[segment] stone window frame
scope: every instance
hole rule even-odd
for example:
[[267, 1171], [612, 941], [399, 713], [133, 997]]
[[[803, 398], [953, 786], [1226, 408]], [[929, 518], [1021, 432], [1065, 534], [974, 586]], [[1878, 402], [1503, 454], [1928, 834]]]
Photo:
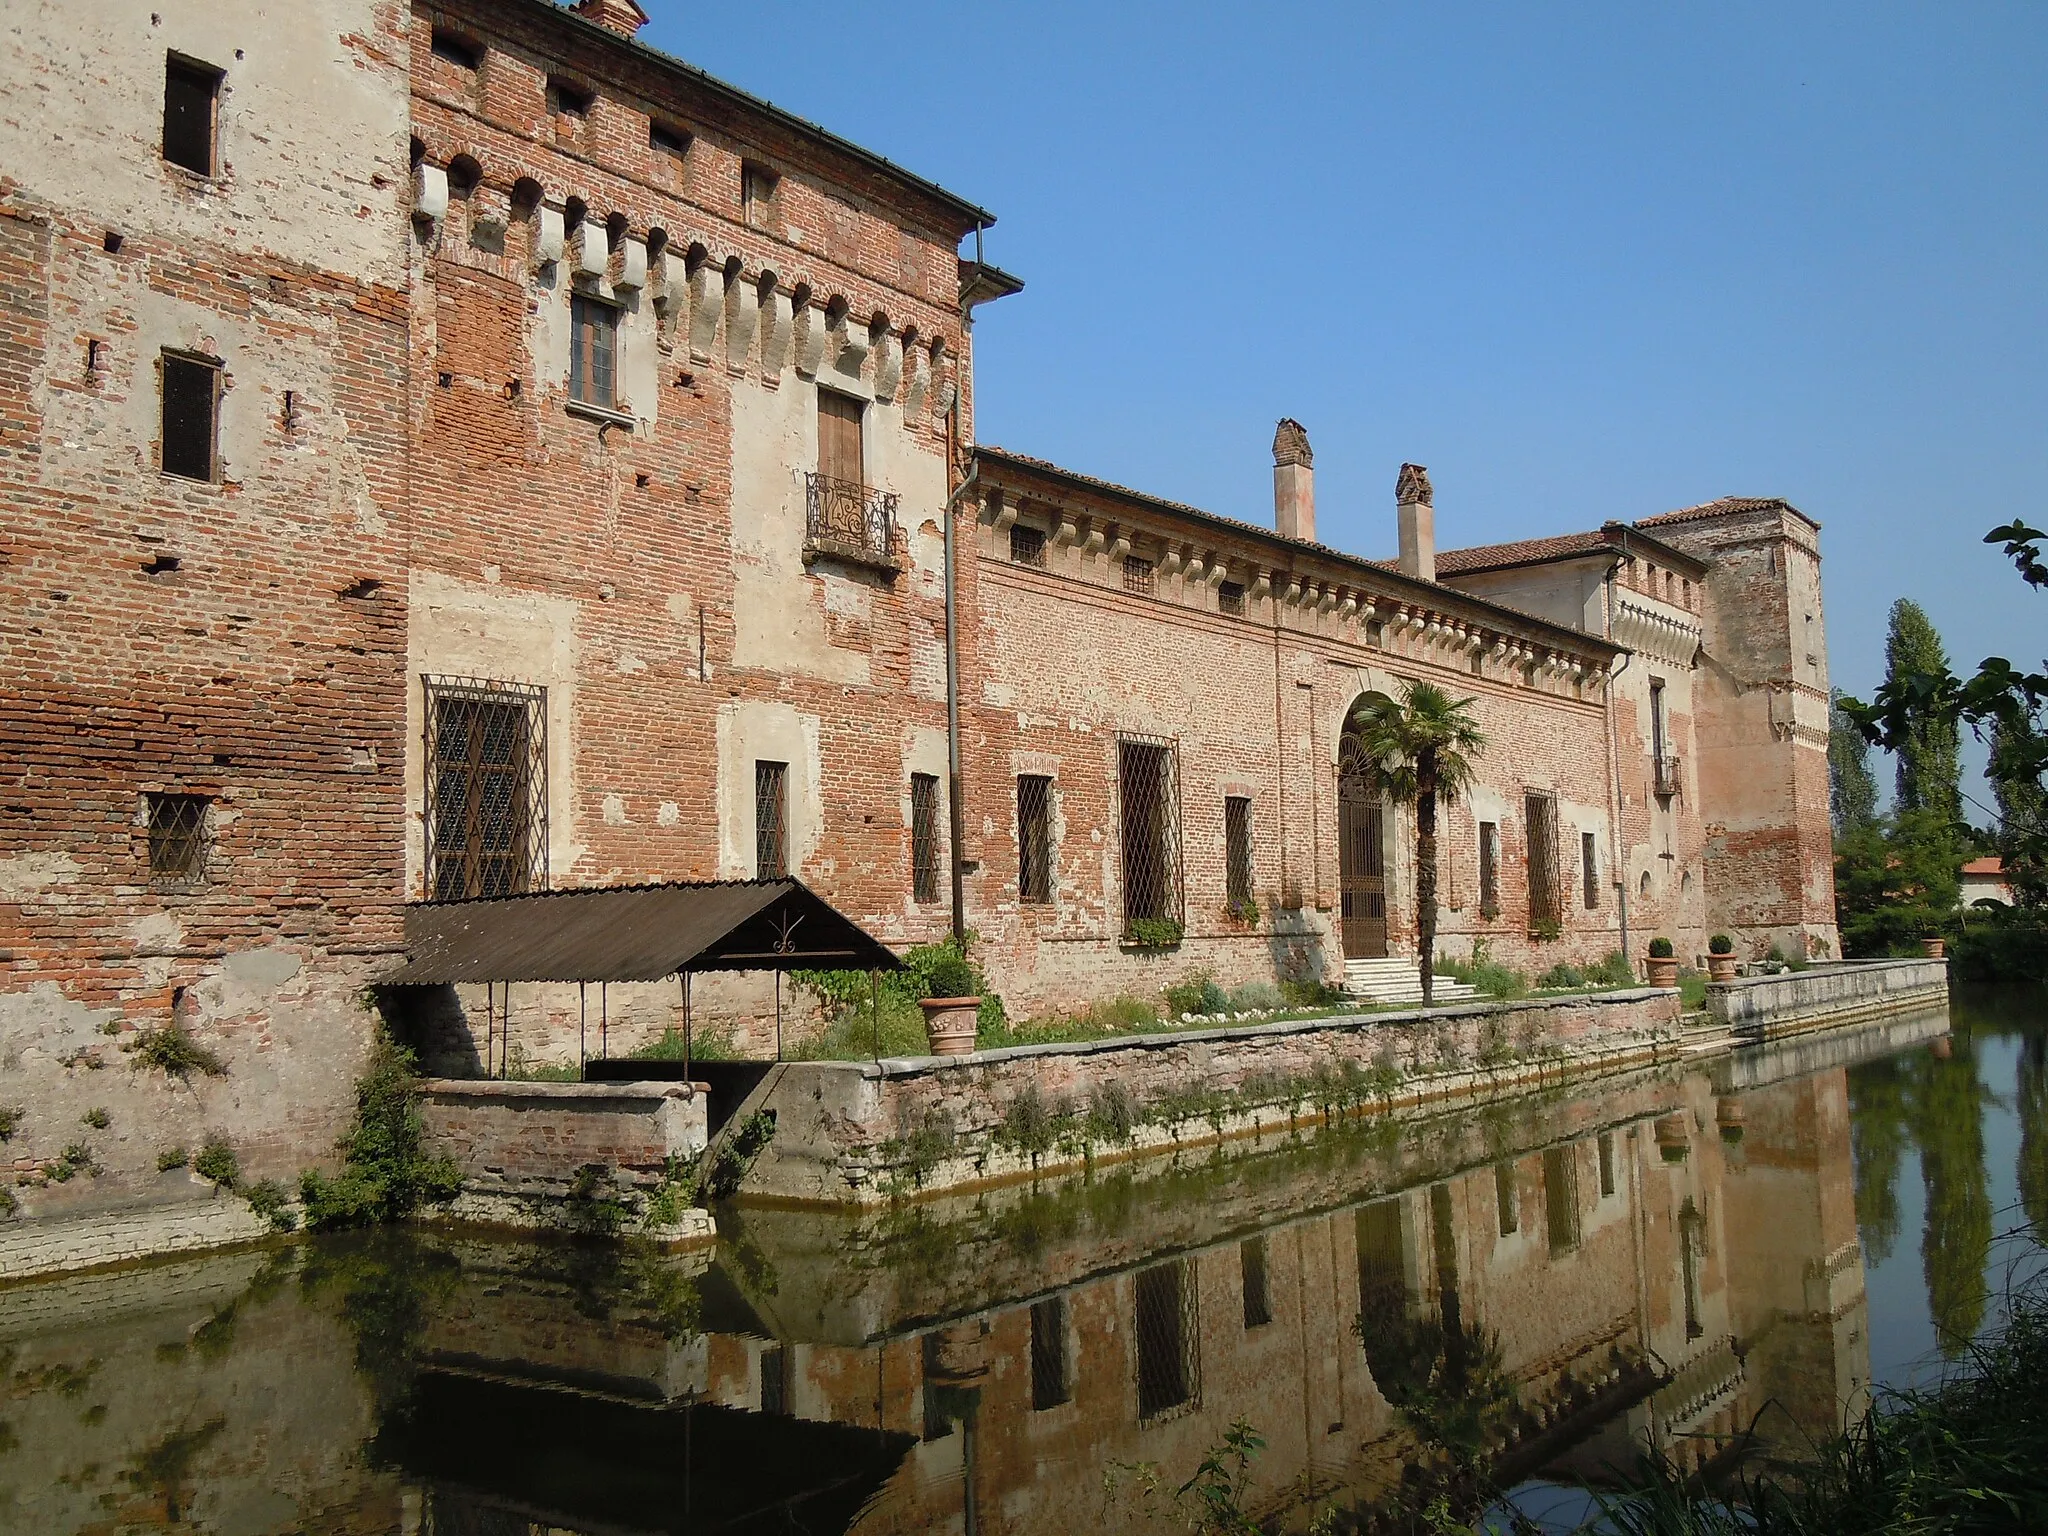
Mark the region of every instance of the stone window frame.
[[[548, 760], [547, 687], [492, 679], [422, 673], [425, 705], [423, 727], [425, 870], [426, 900], [447, 900], [520, 894], [548, 889]], [[482, 826], [473, 826], [488, 810], [483, 771], [500, 768], [510, 797], [504, 802], [525, 847], [492, 860], [509, 873], [499, 890], [485, 876]], [[502, 762], [485, 762], [473, 734], [486, 708], [507, 712], [507, 720], [516, 718], [511, 754]], [[466, 767], [472, 783], [463, 800], [463, 840], [456, 864], [442, 866], [448, 835], [444, 814], [450, 783], [443, 769], [459, 774]], [[462, 763], [449, 763], [444, 743], [444, 711], [466, 710], [473, 720]], [[446, 874], [461, 875], [461, 890], [448, 893]]]
[[[160, 349], [158, 368], [159, 400], [158, 466], [160, 473], [196, 484], [218, 484], [221, 478], [220, 435], [222, 402], [225, 392], [225, 364], [222, 358], [186, 349], [169, 347]], [[173, 467], [174, 399], [174, 370], [203, 370], [205, 374], [205, 424], [203, 433], [207, 469], [203, 475], [191, 473], [188, 468]], [[180, 424], [174, 428], [181, 435], [188, 429]], [[185, 462], [182, 450], [176, 456], [178, 462]], [[197, 399], [185, 403], [196, 410]], [[196, 377], [186, 376], [189, 382], [197, 382]]]
[[[167, 50], [165, 57], [164, 123], [160, 149], [163, 162], [186, 174], [210, 181], [218, 179], [220, 162], [220, 103], [226, 69], [174, 50]], [[177, 151], [185, 147], [179, 143], [182, 125], [174, 118], [180, 86], [204, 96], [204, 165], [194, 163], [199, 157], [183, 158]]]

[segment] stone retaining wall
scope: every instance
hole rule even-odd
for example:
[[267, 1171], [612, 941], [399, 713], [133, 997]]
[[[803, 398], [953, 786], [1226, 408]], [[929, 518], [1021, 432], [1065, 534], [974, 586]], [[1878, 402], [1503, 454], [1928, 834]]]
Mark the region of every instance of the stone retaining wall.
[[1740, 1037], [1748, 1039], [1775, 1038], [1785, 1034], [1947, 1003], [1947, 961], [1915, 958], [1840, 962], [1798, 971], [1710, 984], [1706, 1004], [1709, 1015]]
[[1182, 1031], [981, 1052], [962, 1057], [784, 1064], [762, 1083], [739, 1113], [773, 1112], [777, 1131], [740, 1188], [745, 1196], [830, 1205], [861, 1205], [1176, 1148], [1295, 1124], [1324, 1110], [1491, 1096], [1654, 1061], [1678, 1049], [1680, 1000], [1673, 990], [1633, 989], [1605, 994]]
[[17, 1219], [0, 1226], [0, 1281], [93, 1268], [259, 1240], [272, 1235], [270, 1225], [238, 1197], [222, 1194], [213, 1197], [61, 1217]]

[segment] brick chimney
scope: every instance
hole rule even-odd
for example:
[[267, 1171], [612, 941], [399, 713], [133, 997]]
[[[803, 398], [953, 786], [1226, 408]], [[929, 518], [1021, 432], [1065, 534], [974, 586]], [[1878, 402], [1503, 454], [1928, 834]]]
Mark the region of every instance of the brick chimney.
[[1282, 419], [1278, 424], [1273, 445], [1275, 514], [1276, 528], [1281, 536], [1313, 543], [1316, 537], [1314, 496], [1313, 457], [1306, 431], [1293, 419]]
[[622, 36], [633, 37], [650, 18], [634, 0], [578, 0], [575, 9], [583, 16]]
[[1400, 468], [1396, 491], [1399, 544], [1398, 567], [1404, 574], [1431, 582], [1436, 581], [1433, 494], [1426, 467], [1405, 462]]

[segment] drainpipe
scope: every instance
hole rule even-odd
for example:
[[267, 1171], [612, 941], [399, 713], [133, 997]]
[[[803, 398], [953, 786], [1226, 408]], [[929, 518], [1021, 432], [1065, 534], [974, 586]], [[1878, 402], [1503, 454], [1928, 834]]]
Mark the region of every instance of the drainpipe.
[[[1623, 665], [1611, 671], [1604, 690], [1608, 760], [1610, 776], [1610, 815], [1611, 859], [1619, 876], [1616, 882], [1622, 954], [1632, 962], [1628, 908], [1629, 882], [1624, 850], [1618, 747], [1615, 706], [1615, 682], [1633, 660], [1633, 651], [1624, 652]], [[1623, 557], [1618, 553], [1611, 561], [1605, 580], [1603, 638], [1613, 641], [1616, 600], [1616, 578]]]
[[[962, 803], [962, 770], [957, 643], [956, 560], [954, 525], [955, 508], [962, 497], [978, 483], [979, 463], [972, 465], [966, 478], [948, 497], [942, 513], [944, 576], [946, 693], [948, 750], [948, 801], [951, 850], [950, 869], [951, 926], [955, 940], [964, 946], [966, 930], [964, 910], [964, 811]], [[957, 398], [952, 411], [957, 432]]]

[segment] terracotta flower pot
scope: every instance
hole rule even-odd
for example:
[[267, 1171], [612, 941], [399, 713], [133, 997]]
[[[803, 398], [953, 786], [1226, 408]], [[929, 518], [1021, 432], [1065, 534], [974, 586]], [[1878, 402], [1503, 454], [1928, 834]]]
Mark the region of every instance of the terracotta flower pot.
[[1646, 958], [1647, 981], [1650, 986], [1660, 988], [1675, 988], [1678, 983], [1679, 960], [1674, 956], [1663, 957], [1651, 956]]
[[1926, 958], [1937, 959], [1945, 959], [1945, 939], [1941, 937], [1924, 937], [1921, 941], [1923, 953]]
[[1737, 978], [1738, 960], [1734, 954], [1715, 954], [1711, 953], [1707, 956], [1710, 982], [1730, 982]]
[[927, 1036], [932, 1054], [942, 1056], [971, 1054], [975, 1048], [980, 998], [976, 997], [922, 998], [920, 1005], [924, 1012]]

